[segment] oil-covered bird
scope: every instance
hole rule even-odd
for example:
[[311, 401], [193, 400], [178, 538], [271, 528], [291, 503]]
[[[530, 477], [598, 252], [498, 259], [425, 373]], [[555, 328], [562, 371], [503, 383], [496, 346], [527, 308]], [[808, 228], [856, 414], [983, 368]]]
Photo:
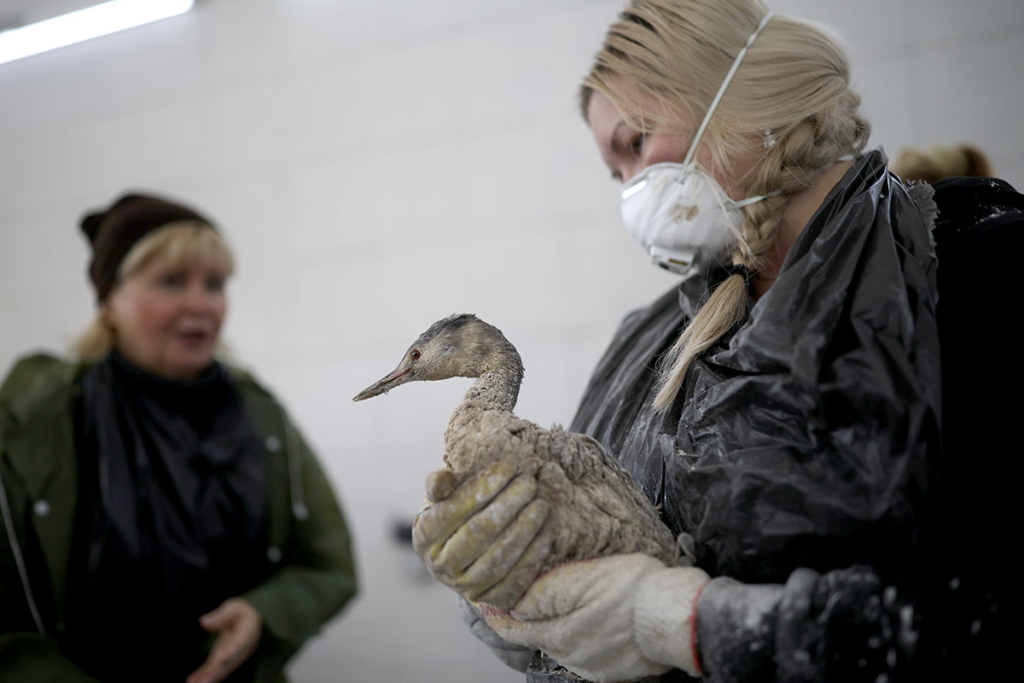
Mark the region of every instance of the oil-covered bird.
[[[524, 372], [519, 353], [497, 328], [470, 314], [456, 314], [434, 323], [410, 346], [395, 370], [357, 395], [353, 400], [362, 401], [408, 382], [464, 377], [477, 378], [451, 416], [445, 435], [445, 462], [452, 473], [456, 487], [484, 468], [500, 461], [512, 462], [518, 473], [537, 477], [537, 498], [548, 503], [549, 516], [538, 534], [550, 534], [550, 554], [543, 563], [542, 571], [567, 562], [609, 555], [642, 552], [672, 565], [680, 554], [673, 535], [639, 487], [597, 441], [585, 435], [568, 432], [560, 428], [545, 429], [513, 414]], [[494, 604], [507, 609], [513, 604]]]

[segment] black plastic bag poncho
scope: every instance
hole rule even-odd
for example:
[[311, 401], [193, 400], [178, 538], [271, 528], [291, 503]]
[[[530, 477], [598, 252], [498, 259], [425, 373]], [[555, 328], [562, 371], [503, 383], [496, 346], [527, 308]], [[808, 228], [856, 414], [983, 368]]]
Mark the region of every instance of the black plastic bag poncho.
[[941, 387], [935, 287], [936, 262], [931, 234], [935, 212], [928, 185], [909, 189], [887, 173], [885, 155], [877, 150], [862, 157], [831, 192], [792, 247], [773, 287], [749, 307], [745, 321], [694, 363], [672, 408], [660, 415], [651, 409], [660, 359], [713, 288], [728, 275], [719, 267], [679, 285], [648, 307], [627, 317], [594, 373], [571, 429], [597, 437], [634, 477], [674, 531], [693, 535], [698, 566], [748, 583], [783, 582], [800, 566], [822, 571], [865, 562], [883, 574], [904, 573], [919, 531], [929, 463], [939, 450]]

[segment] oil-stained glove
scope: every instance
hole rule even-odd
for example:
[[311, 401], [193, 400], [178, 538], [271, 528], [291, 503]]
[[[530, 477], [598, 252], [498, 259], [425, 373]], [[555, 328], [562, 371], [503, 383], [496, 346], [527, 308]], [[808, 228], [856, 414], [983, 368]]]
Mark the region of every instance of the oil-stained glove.
[[701, 676], [695, 641], [696, 600], [709, 578], [705, 571], [690, 567], [668, 567], [657, 559], [641, 554], [613, 556], [563, 565], [541, 576], [511, 611], [505, 611], [485, 606], [480, 610], [490, 626], [503, 639], [511, 643], [542, 650], [563, 666], [586, 679], [598, 682], [622, 681], [662, 674], [675, 666], [692, 676]]
[[413, 527], [413, 546], [429, 571], [438, 580], [472, 601], [512, 603], [528, 589], [540, 572], [541, 563], [550, 555], [550, 541], [535, 539], [548, 517], [548, 503], [536, 499], [537, 487], [536, 477], [529, 475], [515, 476], [515, 466], [509, 462], [497, 462], [455, 489], [451, 472], [444, 470], [433, 472], [427, 479], [427, 505], [416, 517]]

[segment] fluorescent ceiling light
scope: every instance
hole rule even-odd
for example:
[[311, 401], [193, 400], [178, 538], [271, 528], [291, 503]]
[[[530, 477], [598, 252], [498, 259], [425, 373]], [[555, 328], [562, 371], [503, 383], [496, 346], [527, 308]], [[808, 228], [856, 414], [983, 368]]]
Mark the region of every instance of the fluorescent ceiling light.
[[194, 5], [194, 0], [113, 0], [16, 29], [0, 32], [0, 64], [173, 16], [187, 12]]

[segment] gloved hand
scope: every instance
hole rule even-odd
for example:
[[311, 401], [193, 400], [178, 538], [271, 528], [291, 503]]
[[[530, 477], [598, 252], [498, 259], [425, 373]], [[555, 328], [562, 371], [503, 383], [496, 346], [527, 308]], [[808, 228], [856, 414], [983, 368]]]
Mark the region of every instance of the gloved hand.
[[495, 656], [508, 666], [524, 674], [535, 655], [535, 649], [508, 643], [502, 639], [492, 630], [480, 613], [481, 605], [477, 603], [473, 603], [457, 595], [457, 607], [464, 624], [472, 635], [488, 647]]
[[542, 650], [563, 666], [586, 679], [598, 682], [629, 680], [664, 673], [675, 666], [692, 676], [701, 676], [695, 645], [696, 600], [709, 578], [704, 571], [690, 567], [668, 567], [657, 559], [641, 554], [613, 556], [563, 565], [541, 576], [510, 612], [483, 606], [481, 612], [494, 631], [508, 642]]
[[550, 555], [550, 540], [535, 539], [548, 516], [548, 503], [536, 499], [537, 483], [535, 477], [526, 475], [515, 476], [515, 466], [508, 462], [498, 462], [488, 467], [453, 491], [452, 473], [444, 469], [434, 472], [427, 479], [428, 504], [417, 516], [413, 525], [413, 546], [430, 572], [438, 580], [472, 601], [512, 603], [527, 590], [539, 574], [541, 563]]

